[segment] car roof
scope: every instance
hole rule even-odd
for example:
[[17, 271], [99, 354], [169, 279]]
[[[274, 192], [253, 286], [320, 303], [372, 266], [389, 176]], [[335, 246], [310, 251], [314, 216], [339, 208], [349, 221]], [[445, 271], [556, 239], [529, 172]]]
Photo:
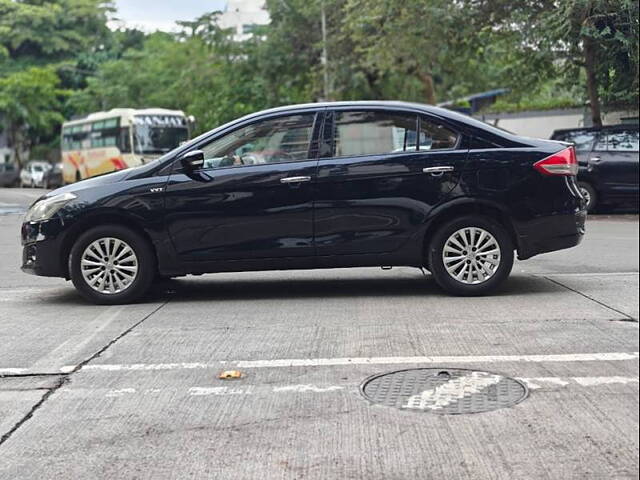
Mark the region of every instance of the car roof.
[[366, 99], [365, 101], [339, 101], [308, 103], [281, 106], [255, 112], [229, 122], [201, 135], [193, 140], [199, 140], [205, 138], [210, 134], [233, 125], [237, 125], [255, 119], [281, 113], [288, 113], [335, 108], [367, 108], [411, 111], [417, 113], [422, 112], [459, 126], [461, 125], [482, 131], [487, 135], [497, 137], [514, 142], [520, 142], [525, 138], [458, 112], [444, 108], [415, 102], [380, 100], [371, 101]]
[[[299, 110], [334, 108], [371, 108], [398, 109], [418, 111], [422, 111], [428, 113], [458, 121], [468, 122], [470, 120], [476, 120], [469, 116], [444, 108], [431, 105], [414, 102], [387, 100], [363, 100], [359, 101], [333, 101], [309, 103], [289, 105], [276, 107], [260, 111], [250, 114], [242, 118], [248, 118], [254, 116]], [[487, 124], [479, 121], [483, 125]]]

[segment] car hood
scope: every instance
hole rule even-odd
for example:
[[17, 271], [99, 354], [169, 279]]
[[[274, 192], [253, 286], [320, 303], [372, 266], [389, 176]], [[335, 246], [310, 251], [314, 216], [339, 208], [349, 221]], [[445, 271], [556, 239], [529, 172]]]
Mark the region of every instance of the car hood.
[[50, 197], [64, 193], [70, 192], [72, 193], [108, 184], [110, 184], [125, 180], [127, 178], [132, 174], [135, 168], [131, 169], [117, 171], [97, 176], [58, 188], [48, 193], [44, 198]]

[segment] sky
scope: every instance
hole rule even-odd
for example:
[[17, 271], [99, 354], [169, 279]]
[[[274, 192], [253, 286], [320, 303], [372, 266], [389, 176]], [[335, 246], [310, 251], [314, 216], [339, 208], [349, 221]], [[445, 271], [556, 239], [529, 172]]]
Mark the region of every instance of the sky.
[[[175, 20], [192, 20], [204, 13], [223, 9], [227, 0], [115, 0], [117, 11], [114, 15], [128, 27], [136, 27], [148, 32], [159, 30], [171, 31], [175, 30]], [[111, 22], [112, 27], [120, 26], [119, 22]]]

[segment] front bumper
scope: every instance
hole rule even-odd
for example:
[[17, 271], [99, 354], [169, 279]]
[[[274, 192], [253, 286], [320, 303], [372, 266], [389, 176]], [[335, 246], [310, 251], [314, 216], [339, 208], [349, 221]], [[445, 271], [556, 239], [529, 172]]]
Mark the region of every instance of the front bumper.
[[579, 245], [584, 237], [587, 212], [582, 206], [571, 214], [563, 214], [544, 216], [518, 226], [518, 259], [524, 260], [540, 254], [570, 248]]
[[23, 247], [22, 260], [22, 265], [21, 269], [26, 273], [43, 276], [62, 277], [67, 277], [67, 270], [64, 264], [61, 233], [62, 227], [62, 221], [58, 218], [54, 218], [40, 222], [24, 222], [21, 229], [21, 239]]

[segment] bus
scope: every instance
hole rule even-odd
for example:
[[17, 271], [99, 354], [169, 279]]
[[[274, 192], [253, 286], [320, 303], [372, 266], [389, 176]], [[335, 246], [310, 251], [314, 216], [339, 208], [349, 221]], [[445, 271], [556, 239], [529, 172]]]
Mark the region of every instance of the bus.
[[66, 185], [89, 177], [144, 164], [168, 152], [189, 139], [193, 117], [186, 117], [182, 111], [156, 108], [144, 109], [118, 108], [103, 112], [95, 112], [83, 118], [68, 121], [63, 124], [61, 135], [61, 154], [63, 166], [63, 180]]

